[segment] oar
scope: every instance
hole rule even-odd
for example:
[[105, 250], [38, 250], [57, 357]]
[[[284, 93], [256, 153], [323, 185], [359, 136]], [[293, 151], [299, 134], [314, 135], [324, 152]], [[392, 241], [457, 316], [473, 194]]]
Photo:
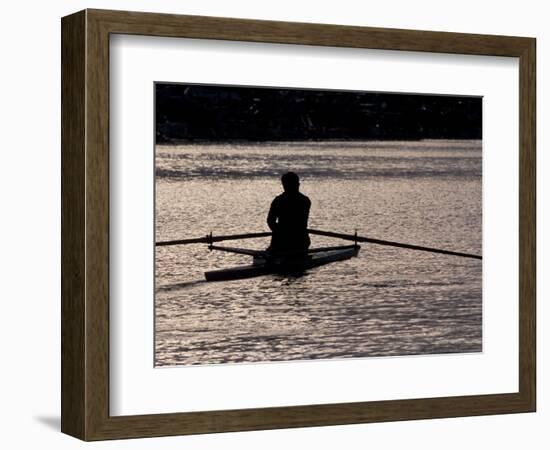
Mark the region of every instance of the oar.
[[250, 233], [230, 235], [220, 236], [216, 236], [208, 235], [204, 237], [196, 238], [191, 238], [179, 240], [175, 240], [156, 242], [156, 246], [181, 245], [201, 243], [205, 243], [210, 244], [214, 242], [218, 242], [228, 240], [235, 240], [255, 238], [266, 237], [271, 236], [271, 232], [260, 232], [258, 233]]
[[308, 232], [312, 234], [343, 239], [358, 242], [365, 242], [379, 245], [383, 245], [416, 250], [425, 251], [442, 254], [464, 257], [479, 259], [482, 259], [482, 256], [473, 254], [466, 253], [434, 248], [415, 245], [395, 242], [365, 237], [354, 235], [331, 232], [312, 229], [308, 229]]

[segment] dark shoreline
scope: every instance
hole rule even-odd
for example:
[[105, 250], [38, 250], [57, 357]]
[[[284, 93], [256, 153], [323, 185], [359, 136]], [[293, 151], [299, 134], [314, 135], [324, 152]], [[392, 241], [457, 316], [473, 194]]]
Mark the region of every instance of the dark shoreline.
[[155, 145], [175, 146], [182, 145], [197, 145], [206, 146], [223, 145], [246, 146], [258, 144], [269, 144], [267, 145], [286, 144], [319, 143], [340, 143], [383, 142], [411, 142], [434, 141], [477, 141], [482, 142], [482, 139], [474, 138], [454, 138], [383, 138], [361, 139], [304, 139], [282, 140], [218, 140], [182, 139], [177, 139], [156, 141]]

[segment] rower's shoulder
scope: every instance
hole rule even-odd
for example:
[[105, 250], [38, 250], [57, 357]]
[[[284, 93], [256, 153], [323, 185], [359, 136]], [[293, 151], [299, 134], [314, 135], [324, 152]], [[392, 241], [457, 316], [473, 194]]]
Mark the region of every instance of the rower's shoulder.
[[300, 192], [301, 193], [299, 193], [303, 201], [308, 204], [311, 204], [311, 201], [308, 196]]
[[271, 207], [274, 208], [278, 208], [282, 201], [283, 202], [284, 202], [284, 198], [283, 194], [278, 194], [280, 195], [275, 196], [271, 203]]

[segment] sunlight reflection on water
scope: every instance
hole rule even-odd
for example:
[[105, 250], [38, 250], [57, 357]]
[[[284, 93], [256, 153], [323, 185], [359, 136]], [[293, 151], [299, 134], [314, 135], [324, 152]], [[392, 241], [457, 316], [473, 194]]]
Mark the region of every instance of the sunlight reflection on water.
[[[204, 283], [204, 271], [250, 263], [250, 257], [209, 251], [204, 244], [156, 248], [155, 363], [159, 366], [218, 363], [467, 352], [481, 352], [482, 285], [482, 261], [365, 244], [357, 258], [321, 267], [300, 278], [291, 279], [275, 276], [219, 283]], [[481, 254], [481, 141], [419, 141], [413, 142], [292, 143], [243, 145], [157, 146], [156, 233], [157, 241], [215, 234], [267, 231], [265, 218], [272, 198], [280, 192], [279, 175], [289, 169], [301, 174], [303, 191], [312, 201], [310, 228], [361, 234], [377, 238]], [[231, 242], [231, 246], [266, 248], [268, 239]], [[313, 236], [312, 246], [343, 243], [337, 240]]]

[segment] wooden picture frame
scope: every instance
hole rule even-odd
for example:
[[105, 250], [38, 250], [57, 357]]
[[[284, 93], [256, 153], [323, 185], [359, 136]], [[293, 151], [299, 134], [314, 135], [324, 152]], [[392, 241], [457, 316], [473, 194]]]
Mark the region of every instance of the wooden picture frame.
[[[98, 10], [87, 10], [62, 18], [62, 418], [62, 432], [86, 440], [95, 440], [315, 426], [525, 412], [536, 411], [535, 258], [536, 231], [535, 172], [535, 39], [531, 38], [343, 26]], [[513, 57], [519, 58], [520, 99], [519, 104], [520, 129], [519, 152], [520, 181], [519, 204], [519, 391], [514, 393], [264, 408], [129, 416], [109, 416], [109, 35], [118, 33], [139, 35], [358, 48]]]

